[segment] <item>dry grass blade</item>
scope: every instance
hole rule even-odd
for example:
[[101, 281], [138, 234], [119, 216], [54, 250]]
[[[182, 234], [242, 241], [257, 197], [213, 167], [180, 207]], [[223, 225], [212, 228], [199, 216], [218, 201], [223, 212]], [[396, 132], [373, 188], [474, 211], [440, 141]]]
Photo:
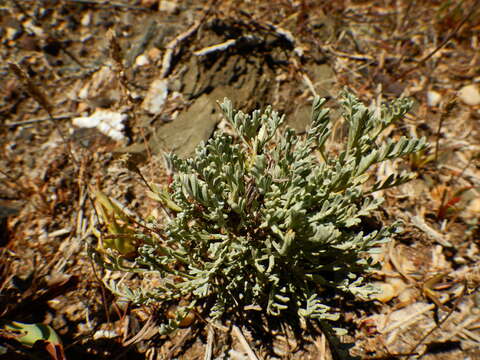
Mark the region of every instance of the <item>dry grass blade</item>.
[[401, 321], [392, 323], [385, 328], [382, 332], [386, 334], [392, 332], [393, 330], [400, 329], [404, 329], [417, 321], [420, 316], [434, 309], [436, 305], [430, 304], [424, 304], [424, 305], [420, 307], [417, 311], [415, 311]]
[[[416, 352], [419, 346], [423, 344], [428, 337], [436, 330], [439, 329], [454, 312], [457, 308], [460, 302], [464, 297], [467, 288], [466, 283], [463, 289], [463, 292], [455, 302], [451, 309], [449, 311], [438, 323], [438, 324], [425, 334], [416, 344], [411, 351], [411, 353], [412, 353]], [[424, 353], [419, 358], [423, 357]]]
[[108, 1], [104, 1], [84, 0], [63, 0], [66, 2], [76, 3], [96, 6], [110, 8], [119, 8], [128, 10], [147, 11], [152, 11], [148, 7], [134, 6], [127, 4], [120, 3]]
[[247, 354], [249, 359], [252, 360], [259, 360], [255, 353], [251, 348], [240, 329], [235, 325], [234, 325], [232, 329], [232, 331], [235, 336], [239, 341], [243, 349]]
[[9, 68], [21, 82], [28, 93], [33, 98], [50, 114], [52, 112], [53, 106], [47, 99], [43, 92], [38, 89], [25, 72], [18, 64], [13, 63], [9, 63]]
[[317, 338], [314, 343], [317, 348], [319, 352], [319, 360], [327, 360], [327, 343], [325, 335], [322, 333], [320, 336], [320, 338]]
[[211, 360], [213, 351], [214, 331], [213, 326], [209, 326], [208, 329], [207, 342], [206, 349], [205, 353], [204, 360]]
[[[0, 124], [0, 126], [11, 128], [14, 128], [20, 126], [29, 125], [35, 123], [47, 121], [51, 120], [50, 117], [41, 117], [39, 118], [31, 119], [23, 121], [16, 122], [4, 124]], [[56, 122], [58, 120], [69, 119], [80, 115], [77, 113], [66, 113], [64, 114], [58, 115], [53, 117], [53, 118]]]
[[30, 95], [47, 113], [48, 117], [55, 127], [63, 141], [72, 160], [77, 170], [80, 168], [79, 162], [78, 161], [73, 153], [69, 143], [66, 138], [61, 129], [55, 120], [52, 114], [53, 106], [47, 99], [45, 95], [33, 82], [23, 69], [17, 64], [9, 62], [8, 64], [10, 69], [23, 85], [25, 89]]
[[448, 248], [452, 247], [452, 244], [440, 233], [428, 225], [419, 215], [411, 217], [412, 224], [418, 228], [423, 231], [441, 245]]
[[149, 317], [147, 321], [139, 332], [134, 336], [128, 340], [123, 343], [123, 346], [127, 347], [128, 346], [135, 344], [145, 339], [151, 338], [152, 334], [156, 332], [156, 327], [155, 323], [152, 319], [152, 317]]
[[111, 29], [107, 32], [107, 36], [109, 43], [109, 53], [111, 58], [116, 62], [119, 67], [123, 70], [122, 62], [123, 62], [122, 50], [116, 38], [114, 31]]

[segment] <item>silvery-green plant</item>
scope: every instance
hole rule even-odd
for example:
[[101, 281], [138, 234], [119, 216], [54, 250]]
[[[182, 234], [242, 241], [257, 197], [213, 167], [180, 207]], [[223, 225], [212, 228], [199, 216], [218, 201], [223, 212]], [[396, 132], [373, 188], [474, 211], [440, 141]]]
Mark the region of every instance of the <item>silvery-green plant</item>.
[[325, 99], [315, 98], [313, 105], [311, 126], [305, 136], [299, 136], [291, 129], [279, 130], [285, 118], [268, 107], [264, 112], [254, 111], [250, 116], [235, 110], [227, 99], [220, 105], [225, 117], [237, 133], [237, 139], [218, 131], [206, 144], [199, 145], [194, 156], [185, 160], [173, 155], [166, 156], [167, 163], [173, 174], [171, 183], [163, 187], [151, 186], [152, 193], [169, 215], [160, 230], [148, 232], [142, 226], [135, 236], [129, 235], [136, 247], [135, 253], [127, 260], [115, 249], [101, 253], [104, 265], [117, 270], [156, 274], [160, 280], [153, 289], [123, 287], [112, 283], [110, 288], [137, 303], [157, 302], [170, 304], [181, 299], [186, 305], [165, 329], [173, 328], [191, 308], [203, 305], [213, 319], [228, 313], [234, 314], [249, 308], [261, 309], [273, 317], [293, 312], [297, 318], [337, 320], [340, 315], [329, 306], [331, 297], [348, 294], [368, 296], [376, 290], [364, 280], [364, 276], [372, 267], [371, 254], [398, 230], [397, 224], [380, 226], [374, 229], [363, 224], [382, 203], [382, 198], [370, 196], [373, 192], [399, 185], [411, 179], [411, 173], [393, 173], [381, 182], [369, 181], [369, 170], [373, 165], [420, 151], [426, 147], [425, 140], [404, 138], [380, 140], [380, 135], [389, 125], [402, 118], [411, 109], [411, 100], [401, 99], [381, 107], [381, 111], [372, 112], [350, 93], [344, 92], [342, 96], [343, 116], [348, 125], [348, 137], [341, 153], [331, 153], [326, 146], [331, 133], [329, 110], [323, 108]]

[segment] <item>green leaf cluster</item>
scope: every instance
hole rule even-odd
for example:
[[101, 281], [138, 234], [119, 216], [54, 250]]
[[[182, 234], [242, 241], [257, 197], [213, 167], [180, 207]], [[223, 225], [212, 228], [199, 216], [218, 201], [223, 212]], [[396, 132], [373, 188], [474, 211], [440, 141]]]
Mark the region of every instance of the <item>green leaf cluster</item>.
[[[401, 119], [412, 108], [409, 100], [401, 99], [382, 107], [380, 112], [371, 111], [349, 92], [343, 92], [342, 97], [343, 116], [348, 125], [348, 140], [340, 154], [328, 150], [327, 141], [331, 135], [331, 123], [324, 99], [316, 98], [313, 103], [311, 127], [304, 136], [299, 136], [291, 129], [279, 130], [285, 118], [270, 108], [248, 114], [235, 110], [228, 99], [220, 105], [224, 115], [238, 135], [237, 139], [218, 131], [206, 144], [199, 145], [194, 156], [185, 160], [172, 154], [166, 157], [173, 174], [173, 182], [163, 188], [152, 186], [154, 196], [170, 216], [165, 222], [161, 236], [143, 236], [134, 260], [126, 268], [118, 259], [122, 254], [110, 255], [110, 264], [123, 271], [153, 272], [163, 279], [155, 289], [126, 289], [111, 283], [112, 288], [137, 302], [188, 300], [184, 313], [203, 303], [213, 319], [248, 308], [260, 308], [270, 315], [279, 316], [288, 312], [300, 318], [337, 320], [340, 314], [329, 305], [332, 297], [344, 294], [367, 296], [376, 290], [364, 281], [364, 276], [373, 266], [369, 255], [398, 230], [397, 224], [374, 228], [365, 225], [365, 221], [382, 204], [382, 199], [371, 196], [372, 192], [399, 185], [411, 179], [411, 173], [393, 173], [385, 180], [376, 183], [369, 180], [368, 170], [375, 164], [405, 156], [426, 149], [425, 140], [405, 138], [380, 140], [381, 133], [391, 124]], [[174, 320], [167, 328], [175, 326]]]

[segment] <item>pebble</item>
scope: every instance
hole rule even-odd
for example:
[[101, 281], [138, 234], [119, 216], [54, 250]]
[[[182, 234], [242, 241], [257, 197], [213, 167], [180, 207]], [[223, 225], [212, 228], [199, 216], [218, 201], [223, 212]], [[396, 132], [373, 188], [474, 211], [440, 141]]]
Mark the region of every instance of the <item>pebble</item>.
[[142, 0], [141, 3], [142, 6], [149, 8], [158, 3], [158, 0]]
[[437, 107], [440, 103], [442, 99], [442, 98], [441, 94], [435, 91], [432, 90], [427, 92], [427, 102], [428, 106], [433, 107]]
[[375, 299], [384, 303], [386, 303], [398, 295], [394, 287], [390, 284], [381, 282], [376, 282], [378, 283], [374, 283], [374, 284], [380, 292], [371, 296]]
[[87, 27], [91, 24], [92, 20], [92, 14], [90, 12], [86, 12], [81, 19], [81, 24], [86, 27]]
[[137, 56], [135, 61], [135, 65], [138, 66], [144, 66], [149, 64], [149, 58], [144, 54]]
[[152, 82], [144, 100], [142, 104], [142, 108], [149, 112], [151, 114], [158, 114], [160, 113], [167, 98], [168, 92], [168, 81], [164, 79], [157, 79]]
[[162, 53], [161, 50], [155, 47], [153, 47], [147, 51], [147, 55], [150, 60], [154, 62], [158, 61], [161, 57]]
[[177, 1], [168, 1], [164, 0], [160, 2], [158, 10], [162, 12], [173, 13], [176, 11], [177, 11], [178, 5]]
[[21, 34], [21, 30], [15, 29], [17, 28], [7, 27], [6, 30], [6, 39], [11, 41], [16, 39]]
[[473, 106], [480, 105], [480, 92], [478, 87], [476, 84], [473, 84], [462, 87], [457, 94], [461, 101], [470, 106]]

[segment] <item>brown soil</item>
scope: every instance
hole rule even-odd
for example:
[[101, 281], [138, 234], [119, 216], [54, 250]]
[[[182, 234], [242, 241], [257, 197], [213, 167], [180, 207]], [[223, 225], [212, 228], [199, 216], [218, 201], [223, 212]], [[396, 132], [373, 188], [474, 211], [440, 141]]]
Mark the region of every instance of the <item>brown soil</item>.
[[[97, 188], [138, 214], [148, 214], [154, 209], [140, 177], [125, 166], [125, 153], [147, 179], [160, 183], [167, 181], [160, 154], [167, 149], [188, 157], [199, 142], [208, 139], [216, 128], [223, 128], [216, 101], [228, 97], [245, 112], [270, 104], [288, 116], [288, 123], [301, 133], [307, 125], [313, 95], [329, 97], [329, 106], [338, 109], [337, 94], [345, 85], [372, 106], [401, 95], [415, 98], [416, 109], [400, 124], [390, 130], [389, 136], [411, 135], [428, 137], [430, 150], [393, 165], [413, 169], [418, 175], [414, 181], [382, 194], [386, 199], [383, 213], [377, 215], [388, 223], [399, 218], [405, 222], [405, 230], [378, 255], [383, 267], [373, 279], [384, 289], [379, 300], [373, 303], [349, 302], [342, 311], [350, 334], [340, 340], [351, 347], [349, 355], [364, 359], [480, 359], [480, 254], [479, 250], [480, 176], [478, 157], [480, 146], [480, 100], [464, 98], [464, 88], [480, 80], [480, 26], [479, 1], [448, 2], [382, 1], [277, 1], [50, 0], [0, 1], [0, 33], [3, 83], [0, 100], [0, 321], [49, 324], [59, 335], [67, 359], [255, 359], [322, 359], [341, 358], [341, 345], [330, 342], [319, 329], [294, 330], [271, 323], [262, 336], [240, 323], [237, 330], [228, 321], [211, 326], [201, 319], [169, 336], [158, 335], [155, 307], [136, 307], [120, 302], [103, 284], [119, 275], [98, 268], [87, 254], [97, 241], [93, 229], [102, 229], [89, 196]], [[98, 108], [127, 115], [123, 138], [117, 141], [93, 128], [74, 127], [72, 119], [93, 114]], [[44, 350], [24, 348], [0, 329], [0, 346], [7, 351], [0, 359], [55, 358]], [[155, 83], [168, 88], [164, 104], [154, 110], [145, 99]], [[7, 63], [14, 63], [26, 72], [23, 82]], [[343, 141], [341, 121], [335, 123], [337, 142]], [[378, 168], [376, 176], [383, 177], [390, 169]], [[50, 105], [53, 121], [46, 112]], [[211, 358], [204, 356], [212, 348]]]

